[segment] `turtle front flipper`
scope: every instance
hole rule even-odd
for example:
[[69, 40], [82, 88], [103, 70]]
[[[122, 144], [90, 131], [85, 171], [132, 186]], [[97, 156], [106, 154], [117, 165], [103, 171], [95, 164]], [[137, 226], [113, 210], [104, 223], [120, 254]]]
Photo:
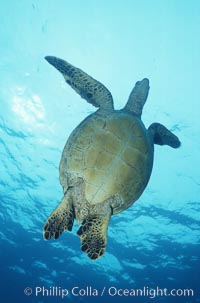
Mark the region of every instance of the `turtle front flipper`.
[[153, 139], [154, 144], [161, 145], [168, 145], [172, 147], [172, 148], [176, 148], [180, 147], [181, 143], [178, 138], [177, 136], [176, 136], [164, 126], [162, 124], [158, 123], [152, 123], [148, 129], [148, 130]]
[[56, 239], [60, 236], [63, 231], [67, 230], [71, 231], [73, 226], [74, 218], [75, 217], [74, 212], [71, 195], [70, 195], [68, 191], [58, 206], [51, 214], [44, 225], [43, 234], [43, 236], [45, 240], [50, 240], [52, 236], [55, 240]]
[[82, 226], [79, 229], [77, 233], [80, 236], [81, 240], [81, 248], [83, 252], [87, 253], [89, 258], [94, 260], [100, 257], [104, 254], [106, 248], [107, 240], [107, 230], [110, 219], [110, 214], [105, 214], [105, 216], [96, 215], [96, 216], [89, 217], [85, 220], [82, 222]]
[[61, 72], [65, 79], [68, 84], [83, 98], [94, 106], [108, 111], [113, 109], [113, 99], [111, 94], [107, 88], [104, 85], [87, 74], [80, 69], [75, 67], [69, 63], [63, 60], [53, 56], [46, 56], [45, 59], [52, 65]]

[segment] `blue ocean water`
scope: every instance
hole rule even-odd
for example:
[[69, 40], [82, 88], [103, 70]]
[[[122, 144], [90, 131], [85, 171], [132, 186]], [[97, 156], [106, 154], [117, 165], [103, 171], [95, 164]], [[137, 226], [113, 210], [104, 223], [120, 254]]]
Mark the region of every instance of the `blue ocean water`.
[[[189, 303], [200, 302], [199, 274], [200, 270], [200, 215], [200, 174], [199, 170], [200, 128], [199, 112], [200, 28], [200, 1], [188, 1], [172, 0], [112, 1], [25, 0], [15, 1], [1, 1], [0, 54], [0, 143], [1, 164], [0, 197], [1, 238], [0, 265], [1, 276], [0, 291], [1, 302], [57, 303], [62, 302], [176, 302]], [[129, 209], [112, 218], [109, 226], [107, 251], [101, 259], [92, 262], [80, 249], [80, 239], [76, 236], [77, 222], [71, 233], [64, 233], [58, 240], [44, 241], [42, 235], [43, 225], [48, 216], [62, 198], [62, 189], [59, 183], [58, 168], [62, 150], [71, 131], [89, 114], [94, 112], [94, 108], [75, 93], [64, 81], [60, 74], [43, 59], [47, 55], [54, 55], [64, 59], [79, 67], [103, 83], [112, 92], [116, 110], [123, 107], [136, 81], [146, 77], [150, 78], [150, 93], [143, 112], [143, 120], [147, 128], [154, 120], [163, 123], [180, 138], [182, 145], [180, 149], [174, 150], [166, 146], [155, 146], [155, 159], [153, 171], [150, 181], [142, 197]], [[176, 296], [166, 296], [160, 289], [178, 290]], [[130, 295], [131, 289], [144, 291], [136, 295]], [[194, 290], [189, 296], [183, 295], [184, 289]], [[61, 293], [63, 288], [67, 295], [62, 298]], [[155, 297], [153, 290], [157, 290]]]

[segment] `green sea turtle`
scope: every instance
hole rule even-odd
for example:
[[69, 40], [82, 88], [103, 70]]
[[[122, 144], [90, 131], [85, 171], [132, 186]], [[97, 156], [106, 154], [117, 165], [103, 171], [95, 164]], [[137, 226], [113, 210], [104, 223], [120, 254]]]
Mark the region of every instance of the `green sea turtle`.
[[74, 219], [81, 225], [77, 233], [81, 239], [81, 249], [92, 259], [96, 259], [103, 255], [107, 242], [107, 229], [111, 216], [119, 213], [128, 208], [140, 197], [148, 182], [152, 171], [154, 150], [154, 144], [167, 145], [177, 149], [180, 145], [179, 139], [160, 123], [153, 123], [147, 130], [141, 120], [142, 110], [147, 98], [149, 89], [149, 82], [146, 78], [136, 83], [124, 108], [120, 110], [114, 110], [112, 95], [105, 86], [81, 70], [61, 59], [47, 55], [46, 60], [63, 74], [66, 81], [80, 96], [99, 109], [90, 115], [75, 128], [68, 139], [63, 151], [60, 163], [60, 182], [63, 188], [64, 195], [60, 203], [47, 220], [44, 226], [44, 239], [48, 240], [52, 237], [56, 240], [64, 230], [72, 230]]

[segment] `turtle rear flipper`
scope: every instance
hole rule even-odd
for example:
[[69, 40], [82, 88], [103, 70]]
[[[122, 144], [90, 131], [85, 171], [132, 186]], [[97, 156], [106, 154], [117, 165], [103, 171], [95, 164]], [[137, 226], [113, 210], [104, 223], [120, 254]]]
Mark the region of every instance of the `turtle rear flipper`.
[[180, 147], [181, 143], [178, 138], [177, 136], [176, 136], [164, 126], [162, 124], [158, 123], [152, 123], [148, 129], [148, 130], [153, 138], [153, 140], [154, 144], [161, 145], [168, 145], [172, 147], [172, 148], [176, 148]]
[[82, 224], [77, 233], [80, 236], [82, 245], [81, 246], [82, 251], [86, 253], [87, 253], [89, 258], [94, 260], [100, 257], [104, 254], [106, 248], [107, 240], [107, 230], [110, 219], [110, 214], [106, 214], [105, 216], [100, 216], [98, 215], [90, 217], [83, 221]]
[[60, 71], [68, 84], [83, 98], [94, 106], [107, 111], [113, 110], [113, 100], [112, 96], [110, 92], [104, 85], [87, 74], [80, 69], [74, 66], [66, 61], [56, 57], [52, 56], [46, 56], [45, 59], [58, 70]]
[[74, 212], [71, 195], [68, 191], [58, 206], [51, 214], [44, 225], [43, 234], [43, 236], [45, 240], [50, 240], [52, 236], [55, 240], [56, 239], [60, 236], [63, 231], [67, 230], [71, 231], [72, 230], [75, 214], [74, 216]]

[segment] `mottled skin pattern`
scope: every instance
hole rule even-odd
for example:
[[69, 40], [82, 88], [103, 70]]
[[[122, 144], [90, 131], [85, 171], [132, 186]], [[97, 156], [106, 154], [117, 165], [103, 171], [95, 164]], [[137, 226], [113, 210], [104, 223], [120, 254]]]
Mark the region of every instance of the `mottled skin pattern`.
[[180, 146], [179, 139], [160, 123], [153, 123], [147, 130], [141, 120], [142, 110], [147, 98], [149, 89], [149, 83], [147, 79], [137, 82], [131, 93], [124, 109], [118, 111], [114, 110], [112, 96], [105, 86], [79, 69], [61, 59], [54, 57], [46, 57], [47, 61], [58, 69], [63, 75], [67, 83], [88, 102], [99, 108], [96, 112], [85, 119], [71, 134], [64, 148], [60, 163], [60, 182], [63, 188], [64, 196], [57, 208], [53, 211], [44, 226], [44, 237], [47, 241], [52, 237], [57, 239], [64, 230], [72, 230], [75, 217], [81, 226], [77, 233], [81, 237], [82, 249], [92, 259], [96, 259], [103, 255], [107, 242], [107, 229], [111, 216], [128, 208], [138, 199], [144, 190], [149, 180], [153, 166], [154, 144], [167, 145], [176, 148]]

